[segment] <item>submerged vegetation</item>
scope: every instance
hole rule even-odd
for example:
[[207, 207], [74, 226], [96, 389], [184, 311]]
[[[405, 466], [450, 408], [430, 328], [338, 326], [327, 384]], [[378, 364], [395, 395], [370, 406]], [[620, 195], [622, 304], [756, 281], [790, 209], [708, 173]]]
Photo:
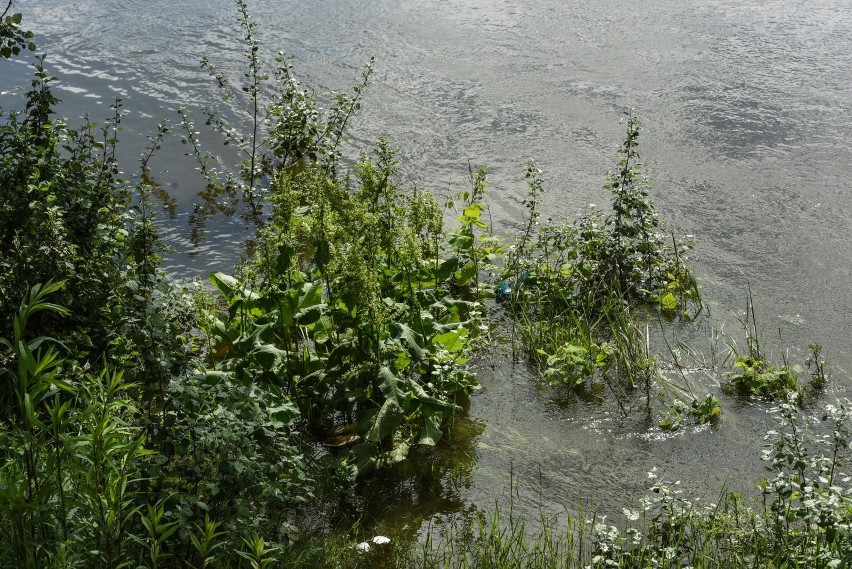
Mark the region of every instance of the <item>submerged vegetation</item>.
[[[242, 158], [232, 172], [215, 170], [213, 159], [202, 151], [190, 111], [179, 109], [182, 138], [205, 180], [195, 216], [242, 211], [257, 233], [235, 274], [213, 273], [210, 287], [190, 288], [163, 274], [154, 198], [162, 192], [148, 166], [171, 129], [162, 122], [145, 147], [135, 184], [122, 179], [115, 156], [122, 113], [120, 100], [103, 127], [87, 121], [76, 128], [59, 119], [44, 56], [38, 59], [24, 109], [0, 114], [0, 567], [330, 567], [383, 566], [456, 567], [840, 567], [852, 563], [852, 495], [845, 469], [849, 447], [848, 403], [826, 407], [823, 431], [811, 435], [800, 414], [803, 389], [789, 364], [770, 366], [759, 346], [753, 309], [743, 321], [747, 350], [731, 349], [730, 384], [738, 394], [776, 400], [779, 428], [767, 434], [770, 479], [759, 482], [763, 501], [755, 504], [727, 490], [716, 505], [701, 506], [680, 496], [676, 485], [654, 481], [651, 494], [620, 528], [595, 515], [543, 519], [534, 532], [518, 511], [454, 525], [444, 541], [389, 545], [383, 536], [357, 542], [308, 532], [358, 481], [407, 458], [414, 448], [439, 444], [479, 382], [467, 364], [504, 319], [511, 330], [514, 356], [538, 367], [546, 379], [564, 388], [600, 396], [607, 390], [625, 414], [641, 408], [663, 428], [676, 431], [686, 421], [716, 423], [722, 411], [719, 399], [666, 378], [652, 349], [650, 326], [692, 322], [704, 308], [688, 261], [691, 243], [666, 232], [652, 204], [638, 159], [639, 121], [629, 113], [616, 171], [607, 180], [613, 211], [594, 211], [574, 221], [541, 223], [543, 175], [533, 163], [527, 167], [527, 218], [520, 234], [504, 241], [490, 233], [485, 168], [470, 169], [469, 184], [443, 205], [428, 190], [399, 188], [395, 154], [387, 140], [349, 162], [342, 146], [373, 69], [368, 64], [350, 95], [335, 95], [326, 110], [314, 93], [298, 84], [288, 59], [280, 54], [267, 72], [247, 6], [237, 0], [248, 72], [236, 86], [207, 59], [203, 63], [227, 99], [245, 112], [233, 126], [210, 110], [204, 119]], [[34, 47], [10, 3], [0, 18], [0, 57], [7, 58]], [[814, 392], [828, 381], [821, 346], [814, 344], [807, 364]]]

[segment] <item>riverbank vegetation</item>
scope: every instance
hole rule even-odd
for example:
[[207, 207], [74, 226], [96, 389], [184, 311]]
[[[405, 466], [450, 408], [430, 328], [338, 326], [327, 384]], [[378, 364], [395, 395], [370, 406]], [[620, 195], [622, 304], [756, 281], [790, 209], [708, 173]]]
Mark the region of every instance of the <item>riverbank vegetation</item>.
[[[240, 102], [233, 125], [209, 110], [204, 120], [242, 155], [233, 171], [217, 171], [199, 143], [192, 112], [181, 108], [178, 132], [204, 178], [196, 216], [241, 211], [257, 232], [235, 274], [213, 273], [208, 287], [190, 287], [163, 273], [156, 215], [160, 187], [148, 166], [171, 129], [165, 121], [150, 135], [133, 182], [123, 179], [115, 156], [123, 109], [119, 100], [105, 124], [71, 125], [55, 114], [57, 101], [44, 57], [39, 58], [23, 107], [0, 115], [0, 567], [668, 567], [843, 566], [852, 562], [852, 501], [848, 475], [848, 405], [828, 406], [821, 427], [805, 425], [799, 410], [801, 388], [789, 366], [770, 367], [758, 345], [755, 321], [746, 319], [747, 352], [736, 352], [731, 382], [743, 396], [775, 398], [779, 428], [767, 434], [769, 479], [760, 481], [761, 503], [725, 491], [717, 504], [701, 507], [650, 472], [651, 490], [643, 504], [625, 505], [624, 523], [613, 525], [594, 512], [526, 524], [526, 512], [497, 512], [447, 527], [441, 539], [430, 533], [419, 544], [388, 542], [383, 536], [310, 534], [358, 481], [407, 458], [416, 447], [439, 445], [479, 382], [467, 364], [504, 320], [516, 358], [536, 365], [546, 380], [599, 396], [608, 391], [625, 413], [639, 409], [672, 430], [687, 421], [715, 422], [721, 411], [718, 398], [663, 378], [647, 328], [677, 319], [687, 324], [703, 310], [698, 286], [687, 261], [691, 243], [666, 232], [651, 202], [638, 155], [639, 121], [629, 114], [615, 172], [607, 181], [613, 211], [591, 213], [575, 221], [541, 221], [542, 172], [528, 166], [527, 220], [520, 235], [497, 238], [488, 222], [487, 171], [470, 167], [469, 183], [444, 205], [428, 190], [398, 186], [398, 163], [390, 143], [380, 140], [373, 151], [346, 160], [342, 146], [373, 69], [368, 65], [349, 95], [335, 95], [327, 108], [294, 77], [289, 59], [280, 55], [266, 69], [247, 5], [237, 0], [248, 73], [235, 84], [206, 59], [203, 63], [227, 100]], [[33, 47], [10, 3], [0, 21], [0, 57], [9, 58]], [[828, 381], [819, 345], [808, 362], [815, 390]]]

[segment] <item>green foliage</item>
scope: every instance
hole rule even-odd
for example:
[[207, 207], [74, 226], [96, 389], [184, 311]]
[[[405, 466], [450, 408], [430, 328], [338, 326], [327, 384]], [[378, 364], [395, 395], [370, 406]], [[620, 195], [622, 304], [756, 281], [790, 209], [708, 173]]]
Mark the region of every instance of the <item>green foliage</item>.
[[70, 318], [58, 320], [51, 313], [30, 324], [37, 330], [43, 326], [59, 337], [73, 330], [80, 338], [81, 346], [89, 343], [96, 354], [104, 348], [101, 340], [107, 336], [99, 312], [108, 302], [121, 282], [122, 263], [124, 258], [125, 216], [128, 191], [117, 179], [118, 168], [114, 158], [115, 134], [120, 118], [117, 104], [115, 115], [99, 133], [91, 122], [76, 131], [51, 115], [57, 101], [50, 88], [52, 80], [39, 59], [24, 113], [7, 113], [0, 125], [0, 326], [8, 325], [8, 316], [14, 312], [14, 302], [23, 297], [30, 284], [56, 279], [67, 282], [55, 301], [71, 310]]
[[[455, 285], [461, 289], [471, 288], [478, 298], [480, 288], [480, 275], [483, 270], [497, 268], [494, 263], [503, 253], [505, 248], [500, 245], [500, 239], [492, 235], [488, 226], [483, 220], [484, 215], [488, 210], [487, 204], [484, 200], [487, 193], [487, 177], [485, 168], [480, 166], [475, 173], [471, 167], [469, 171], [471, 187], [461, 192], [456, 196], [461, 206], [461, 213], [457, 217], [460, 226], [450, 232], [448, 245], [458, 261], [453, 276]], [[450, 201], [448, 207], [455, 207], [455, 202]]]
[[8, 59], [12, 57], [20, 54], [22, 50], [34, 51], [36, 48], [35, 44], [31, 39], [35, 36], [33, 32], [20, 29], [20, 25], [22, 21], [22, 14], [18, 13], [10, 13], [13, 3], [9, 0], [5, 9], [0, 15], [0, 58]]
[[137, 462], [148, 453], [143, 449], [141, 431], [130, 422], [137, 409], [125, 393], [133, 386], [123, 382], [121, 372], [105, 368], [96, 375], [74, 368], [73, 363], [61, 355], [53, 340], [44, 336], [26, 340], [27, 326], [33, 314], [46, 311], [64, 316], [68, 311], [46, 300], [47, 295], [56, 294], [61, 282], [31, 288], [14, 319], [14, 339], [0, 339], [7, 350], [0, 362], [0, 378], [15, 395], [14, 401], [5, 401], [0, 437], [4, 451], [0, 457], [0, 534], [7, 536], [0, 544], [0, 563], [7, 564], [14, 558], [17, 567], [46, 567], [56, 563], [59, 556], [71, 555], [94, 566], [116, 567], [129, 538], [126, 522], [133, 513], [132, 497], [139, 482]]
[[798, 412], [796, 397], [794, 393], [774, 411], [780, 429], [767, 433], [769, 444], [762, 457], [771, 464], [767, 469], [775, 475], [761, 484], [765, 506], [771, 516], [767, 516], [767, 535], [762, 537], [777, 558], [776, 565], [783, 566], [837, 567], [852, 561], [852, 493], [849, 487], [849, 478], [841, 469], [848, 464], [850, 443], [849, 400], [826, 406], [822, 421], [827, 424], [829, 433], [815, 438], [804, 426]]
[[718, 398], [712, 395], [707, 395], [704, 400], [692, 399], [689, 405], [681, 399], [677, 398], [667, 405], [668, 411], [667, 416], [662, 419], [659, 425], [661, 429], [668, 431], [676, 431], [681, 429], [685, 418], [691, 416], [699, 424], [716, 423], [721, 415], [721, 404]]
[[299, 412], [275, 386], [265, 386], [239, 381], [229, 374], [212, 371], [171, 380], [165, 391], [165, 405], [156, 415], [149, 417], [149, 444], [155, 452], [145, 466], [147, 491], [156, 496], [170, 495], [169, 511], [180, 523], [180, 537], [186, 547], [190, 539], [189, 528], [201, 521], [200, 515], [210, 516], [231, 539], [231, 547], [238, 545], [234, 538], [249, 531], [262, 532], [270, 538], [280, 539], [291, 530], [297, 512], [313, 498], [313, 484], [302, 454], [296, 445], [299, 434], [292, 429]]
[[444, 235], [440, 208], [429, 194], [417, 191], [408, 196], [397, 189], [394, 179], [397, 164], [387, 143], [380, 140], [375, 159], [363, 157], [356, 165], [355, 179], [335, 180], [321, 167], [310, 167], [296, 174], [283, 169], [273, 181], [273, 213], [260, 238], [254, 263], [240, 280], [216, 272], [211, 279], [228, 305], [228, 315], [207, 330], [214, 343], [210, 361], [219, 372], [232, 379], [277, 388], [294, 404], [312, 432], [330, 448], [351, 447], [336, 454], [336, 460], [353, 479], [383, 465], [404, 459], [413, 444], [435, 445], [442, 436], [442, 425], [458, 411], [453, 397], [468, 393], [476, 386], [472, 375], [462, 370], [479, 330], [478, 277], [469, 275], [464, 267], [477, 265], [482, 255], [470, 242], [460, 245], [457, 240], [470, 237], [477, 218], [470, 210], [462, 229], [448, 238]]
[[811, 373], [811, 384], [813, 388], [818, 390], [824, 388], [828, 378], [826, 370], [826, 361], [821, 359], [822, 347], [820, 344], [810, 344], [809, 347], [811, 354], [806, 362], [807, 367]]
[[[269, 65], [262, 58], [261, 46], [253, 34], [257, 26], [244, 0], [235, 0], [245, 47], [246, 70], [241, 80], [235, 83], [204, 56], [201, 63], [218, 85], [223, 99], [239, 110], [231, 122], [209, 109], [205, 110], [206, 124], [222, 137], [224, 144], [235, 148], [241, 160], [237, 175], [215, 171], [211, 156], [201, 151], [196, 131], [188, 112], [180, 108], [184, 133], [183, 143], [191, 146], [191, 152], [207, 182], [194, 216], [196, 222], [202, 226], [207, 216], [217, 212], [234, 213], [240, 201], [247, 207], [245, 216], [259, 228], [264, 224], [264, 208], [269, 192], [266, 181], [284, 171], [298, 172], [308, 166], [319, 165], [330, 178], [336, 179], [341, 156], [340, 145], [348, 138], [347, 131], [349, 120], [360, 107], [360, 100], [373, 71], [372, 60], [364, 67], [360, 80], [352, 89], [352, 94], [335, 93], [330, 96], [332, 103], [324, 110], [315, 93], [301, 85], [293, 72], [291, 58], [280, 51]], [[231, 123], [251, 125], [247, 128], [234, 127]]]
[[734, 371], [730, 372], [729, 376], [732, 386], [739, 392], [746, 395], [761, 396], [771, 399], [783, 399], [789, 393], [798, 394], [800, 389], [797, 374], [793, 373], [786, 364], [778, 368], [761, 359], [754, 359], [749, 356], [739, 355], [734, 365]]
[[[732, 356], [736, 358], [732, 370], [726, 374], [730, 382], [722, 386], [725, 389], [741, 395], [761, 397], [771, 400], [784, 400], [793, 395], [802, 403], [808, 387], [799, 381], [798, 374], [790, 367], [785, 356], [780, 367], [769, 363], [760, 346], [757, 322], [752, 300], [751, 291], [749, 291], [745, 317], [739, 320], [745, 335], [745, 349], [741, 354], [733, 343], [730, 347]], [[822, 347], [817, 344], [809, 346], [811, 354], [805, 365], [811, 369], [810, 389], [819, 390], [823, 388], [827, 380], [825, 368], [827, 363], [820, 359]]]
[[641, 386], [645, 389], [646, 406], [650, 409], [652, 383], [663, 382], [650, 351], [648, 331], [639, 318], [655, 309], [667, 319], [680, 315], [685, 321], [693, 318], [692, 309], [702, 310], [696, 282], [682, 255], [692, 247], [664, 238], [656, 212], [648, 196], [648, 182], [641, 173], [638, 151], [639, 121], [629, 114], [626, 138], [619, 152], [618, 169], [605, 185], [612, 195], [612, 215], [592, 211], [574, 222], [554, 223], [552, 219], [540, 224], [539, 202], [545, 189], [541, 173], [532, 163], [527, 168], [528, 197], [524, 202], [529, 212], [525, 228], [508, 254], [502, 282], [496, 292], [498, 300], [509, 300], [508, 307], [517, 325], [516, 333], [530, 359], [543, 369], [546, 377], [579, 388], [597, 392], [608, 388], [622, 403], [628, 390]]
[[[801, 390], [790, 368], [767, 365], [758, 345], [753, 310], [745, 322], [748, 352], [738, 355], [731, 383], [744, 393], [787, 400], [777, 410], [782, 429], [768, 433], [771, 480], [762, 481], [763, 511], [729, 493], [717, 505], [702, 508], [680, 497], [676, 485], [656, 484], [642, 507], [643, 526], [621, 530], [600, 518], [571, 520], [564, 538], [556, 539], [547, 518], [535, 541], [519, 517], [483, 516], [434, 550], [428, 542], [421, 558], [395, 545], [371, 550], [337, 539], [332, 546], [293, 548], [291, 537], [325, 488], [405, 458], [414, 445], [436, 445], [477, 383], [465, 364], [485, 332], [483, 273], [503, 264], [498, 300], [507, 300], [526, 351], [552, 381], [614, 393], [621, 404], [627, 391], [644, 386], [649, 414], [652, 385], [660, 383], [643, 314], [687, 320], [702, 306], [694, 278], [682, 256], [690, 247], [665, 238], [638, 161], [639, 122], [630, 115], [617, 169], [605, 185], [612, 193], [612, 213], [593, 212], [572, 223], [540, 225], [539, 202], [545, 185], [535, 165], [528, 166], [527, 224], [509, 254], [490, 233], [484, 168], [470, 169], [470, 186], [457, 193], [456, 227], [444, 228], [444, 212], [430, 192], [399, 190], [395, 155], [386, 141], [342, 174], [340, 146], [372, 71], [369, 64], [350, 95], [334, 95], [329, 107], [296, 80], [289, 60], [280, 54], [267, 73], [247, 5], [236, 0], [248, 69], [237, 89], [205, 59], [225, 98], [241, 102], [249, 129], [236, 129], [208, 110], [207, 123], [242, 155], [235, 174], [218, 175], [201, 149], [188, 113], [182, 112], [181, 127], [207, 181], [198, 215], [233, 209], [243, 200], [258, 231], [251, 257], [235, 276], [215, 272], [209, 279], [221, 298], [175, 285], [158, 267], [165, 250], [157, 234], [154, 198], [163, 193], [147, 165], [170, 130], [163, 122], [147, 144], [136, 184], [120, 181], [115, 157], [121, 105], [101, 129], [90, 122], [75, 130], [53, 115], [57, 101], [41, 58], [23, 112], [0, 113], [0, 472], [0, 567], [274, 567], [418, 565], [505, 567], [841, 566], [852, 561], [850, 488], [842, 469], [849, 457], [848, 402], [825, 410], [830, 434], [810, 441], [794, 404]], [[718, 398], [709, 397], [673, 401], [661, 427], [676, 430], [686, 418], [713, 423], [721, 412]], [[7, 59], [32, 46], [9, 2], [0, 19], [0, 57]], [[808, 364], [815, 389], [827, 382], [820, 345], [812, 345]]]
[[814, 433], [805, 428], [794, 398], [774, 410], [780, 428], [767, 432], [764, 457], [772, 477], [759, 483], [764, 498], [751, 504], [735, 492], [724, 489], [717, 503], [706, 504], [688, 498], [679, 482], [660, 480], [656, 467], [649, 473], [650, 491], [635, 510], [624, 508], [621, 522], [608, 522], [607, 517], [582, 513], [554, 518], [543, 516], [537, 521], [541, 529], [531, 532], [524, 512], [481, 514], [472, 522], [460, 521], [444, 532], [440, 541], [429, 539], [417, 550], [400, 556], [394, 566], [440, 567], [541, 568], [704, 568], [795, 567], [834, 568], [847, 566], [852, 560], [852, 490], [845, 469], [849, 460], [849, 401], [826, 406], [819, 429]]

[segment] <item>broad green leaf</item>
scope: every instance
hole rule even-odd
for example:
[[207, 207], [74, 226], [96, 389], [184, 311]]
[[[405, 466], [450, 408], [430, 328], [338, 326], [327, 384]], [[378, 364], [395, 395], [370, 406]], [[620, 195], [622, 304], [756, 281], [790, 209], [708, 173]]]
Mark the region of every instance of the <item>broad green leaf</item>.
[[302, 311], [308, 308], [322, 303], [323, 288], [321, 282], [308, 282], [303, 285], [299, 294], [296, 312]]
[[455, 272], [455, 277], [457, 282], [461, 285], [465, 285], [471, 282], [475, 278], [476, 274], [476, 268], [472, 263], [468, 263]]
[[408, 326], [403, 324], [397, 323], [398, 333], [397, 331], [396, 338], [407, 352], [416, 361], [422, 361], [426, 356], [426, 352], [422, 346], [426, 342], [422, 335], [416, 332]]
[[202, 384], [206, 386], [211, 387], [215, 386], [224, 381], [232, 379], [233, 374], [232, 372], [216, 371], [208, 371], [204, 374], [204, 378]]
[[255, 361], [259, 363], [262, 369], [274, 371], [278, 369], [286, 359], [288, 355], [287, 351], [282, 350], [271, 344], [262, 344], [254, 349], [251, 353]]
[[424, 427], [421, 432], [417, 442], [428, 446], [434, 446], [439, 442], [443, 435], [442, 431], [440, 430], [441, 420], [441, 415], [437, 413], [424, 418]]
[[291, 401], [285, 401], [276, 406], [267, 408], [268, 414], [274, 419], [282, 423], [286, 426], [291, 424], [301, 415], [299, 410]]
[[674, 295], [670, 291], [661, 298], [661, 305], [664, 310], [669, 311], [677, 309], [677, 301]]
[[405, 415], [399, 404], [393, 399], [387, 399], [375, 417], [373, 425], [366, 437], [368, 441], [380, 442], [395, 431], [405, 420]]
[[317, 322], [325, 312], [327, 305], [323, 304], [317, 304], [315, 305], [309, 306], [299, 311], [294, 318], [297, 324], [304, 326], [308, 326]]
[[232, 276], [218, 271], [211, 273], [209, 279], [225, 298], [229, 305], [233, 305], [237, 300], [256, 300], [260, 297], [245, 286], [241, 286], [238, 280]]
[[433, 342], [443, 348], [452, 353], [461, 351], [468, 347], [468, 330], [463, 327], [456, 328], [456, 330], [442, 334], [437, 335], [433, 338]]
[[394, 446], [394, 447], [387, 455], [389, 463], [397, 463], [402, 461], [406, 459], [409, 453], [410, 445], [406, 442], [400, 442]]
[[445, 412], [452, 413], [460, 410], [460, 408], [452, 402], [448, 400], [443, 400], [428, 394], [423, 387], [414, 381], [409, 381], [408, 386], [423, 410], [427, 411], [426, 415], [436, 412]]
[[396, 401], [399, 405], [406, 394], [403, 390], [405, 383], [399, 378], [386, 366], [382, 366], [379, 371], [378, 375], [379, 383], [379, 388], [386, 399]]
[[379, 456], [379, 450], [377, 444], [370, 442], [367, 442], [351, 447], [345, 462], [352, 480], [361, 477], [376, 469], [381, 463]]
[[330, 246], [328, 240], [318, 240], [314, 242], [315, 250], [314, 260], [321, 271], [330, 262], [331, 258]]
[[477, 219], [480, 217], [482, 209], [478, 203], [473, 203], [463, 209], [463, 217], [470, 219]]
[[443, 261], [434, 271], [434, 277], [437, 282], [442, 282], [448, 279], [454, 272], [458, 266], [458, 258], [453, 257]]

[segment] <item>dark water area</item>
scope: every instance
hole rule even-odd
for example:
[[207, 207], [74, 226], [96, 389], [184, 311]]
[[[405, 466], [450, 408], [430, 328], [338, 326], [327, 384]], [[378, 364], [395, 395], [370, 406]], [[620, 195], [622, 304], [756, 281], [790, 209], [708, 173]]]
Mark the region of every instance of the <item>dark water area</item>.
[[[852, 9], [851, 0], [652, 0], [627, 3], [610, 0], [459, 0], [454, 2], [365, 0], [253, 0], [262, 46], [292, 54], [299, 79], [321, 92], [348, 90], [372, 55], [377, 69], [353, 126], [352, 156], [384, 135], [398, 148], [405, 180], [443, 195], [459, 191], [466, 184], [468, 161], [488, 166], [495, 231], [508, 236], [523, 219], [524, 165], [534, 157], [547, 179], [546, 215], [560, 220], [608, 199], [602, 185], [623, 135], [622, 113], [633, 107], [644, 124], [640, 148], [656, 206], [673, 231], [696, 236], [695, 266], [711, 313], [698, 324], [665, 330], [709, 357], [714, 330], [742, 343], [735, 317], [743, 312], [750, 285], [767, 352], [778, 362], [785, 349], [791, 362], [805, 363], [808, 343], [821, 342], [833, 374], [821, 402], [850, 394], [852, 307], [852, 203], [848, 169], [852, 161]], [[615, 513], [635, 505], [649, 484], [645, 473], [653, 467], [708, 500], [715, 497], [724, 483], [747, 492], [763, 471], [759, 458], [763, 432], [772, 425], [764, 404], [744, 402], [718, 393], [722, 374], [691, 374], [696, 391], [720, 395], [724, 414], [717, 428], [689, 428], [670, 436], [638, 416], [622, 417], [613, 402], [573, 397], [547, 386], [523, 365], [513, 365], [506, 349], [493, 349], [478, 363], [483, 387], [451, 438], [455, 443], [418, 451], [419, 459], [377, 478], [362, 489], [363, 517], [380, 531], [417, 533], [426, 523], [509, 502], [527, 511], [571, 509], [586, 498]], [[98, 122], [108, 117], [113, 96], [121, 97], [127, 114], [121, 136], [124, 168], [132, 173], [146, 139], [164, 117], [177, 123], [176, 107], [184, 105], [201, 125], [204, 105], [229, 113], [199, 61], [204, 55], [232, 77], [241, 77], [243, 59], [235, 8], [225, 0], [181, 0], [122, 3], [98, 1], [22, 0], [16, 4], [40, 42], [70, 122], [87, 113]], [[188, 219], [202, 183], [175, 137], [152, 162], [154, 175], [177, 201], [174, 219], [163, 218], [163, 234], [175, 250], [166, 263], [171, 273], [189, 278], [232, 267], [250, 230], [237, 218], [211, 219], [203, 243], [192, 244]], [[0, 62], [0, 107], [19, 106], [30, 72], [23, 62]], [[663, 343], [656, 342], [663, 359], [669, 358]], [[724, 358], [724, 338], [714, 348]], [[222, 152], [223, 166], [234, 158]]]

